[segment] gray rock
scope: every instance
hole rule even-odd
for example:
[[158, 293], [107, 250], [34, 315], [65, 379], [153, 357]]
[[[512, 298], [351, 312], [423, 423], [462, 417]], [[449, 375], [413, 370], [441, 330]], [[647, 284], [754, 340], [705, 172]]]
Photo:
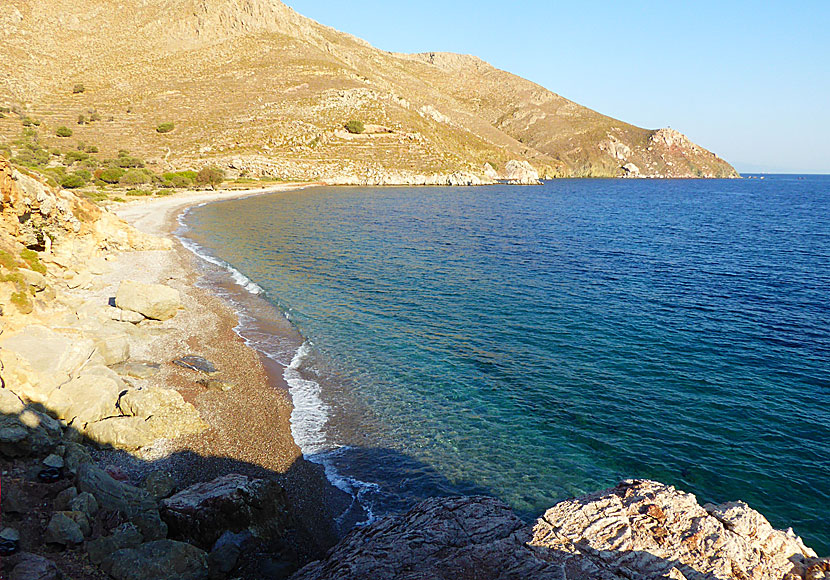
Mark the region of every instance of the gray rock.
[[84, 514], [89, 518], [93, 518], [99, 510], [97, 502], [94, 496], [87, 492], [82, 492], [67, 503], [70, 510], [80, 512]]
[[98, 565], [111, 554], [119, 550], [129, 548], [136, 548], [143, 543], [143, 537], [134, 524], [130, 523], [124, 523], [117, 527], [110, 536], [101, 537], [95, 540], [88, 541], [85, 546], [90, 559], [94, 564]]
[[227, 531], [217, 540], [208, 556], [208, 565], [211, 578], [222, 578], [229, 574], [236, 566], [245, 544], [253, 538], [253, 534], [250, 531], [246, 530], [238, 533]]
[[2, 494], [0, 494], [0, 514], [7, 513], [13, 513], [17, 514], [29, 512], [33, 507], [29, 504], [30, 500], [21, 488], [19, 482], [11, 482], [6, 479], [2, 489]]
[[160, 364], [144, 361], [128, 361], [113, 366], [110, 368], [120, 375], [141, 379], [146, 379], [155, 376], [160, 370]]
[[124, 310], [137, 312], [148, 318], [159, 320], [166, 320], [174, 317], [179, 309], [183, 307], [180, 295], [178, 291], [167, 286], [155, 284], [144, 284], [139, 282], [124, 280], [120, 285], [116, 294], [116, 306]]
[[78, 496], [78, 490], [74, 487], [70, 487], [63, 490], [56, 495], [53, 505], [55, 511], [66, 511], [70, 510], [70, 502]]
[[42, 556], [29, 553], [22, 553], [15, 556], [15, 563], [9, 576], [9, 580], [59, 580], [62, 576], [56, 564], [52, 561]]
[[60, 456], [55, 454], [51, 454], [45, 458], [42, 463], [48, 467], [52, 467], [60, 469], [63, 468], [65, 463], [63, 458]]
[[8, 389], [0, 387], [0, 455], [7, 457], [22, 457], [47, 453], [55, 447], [60, 440], [62, 430], [59, 423], [50, 417], [24, 404], [20, 398]]
[[9, 527], [5, 527], [0, 533], [0, 539], [12, 542], [20, 542], [20, 533], [16, 529]]
[[504, 177], [510, 184], [525, 185], [535, 185], [540, 184], [539, 175], [537, 171], [526, 161], [510, 160], [505, 166]]
[[118, 550], [105, 559], [101, 567], [116, 580], [206, 580], [208, 576], [207, 554], [198, 548], [186, 543], [169, 540], [160, 540], [146, 543], [138, 547]]
[[168, 473], [161, 471], [154, 471], [149, 474], [142, 483], [142, 487], [147, 490], [150, 494], [158, 500], [168, 498], [175, 492], [177, 484], [174, 478]]
[[116, 407], [122, 388], [115, 380], [104, 376], [82, 376], [63, 385], [50, 394], [47, 404], [49, 408], [56, 416], [79, 429], [88, 424], [119, 414]]
[[196, 484], [162, 501], [162, 516], [169, 526], [171, 534], [191, 540], [202, 546], [211, 547], [226, 529], [237, 532], [249, 528], [258, 536], [266, 540], [280, 537], [284, 532], [288, 521], [285, 492], [280, 485], [271, 480], [251, 478], [240, 474], [230, 474], [206, 483]]
[[[64, 444], [66, 449], [64, 455], [65, 467], [73, 474], [77, 474], [78, 471], [81, 465], [92, 463], [91, 455], [84, 445], [76, 442], [65, 441]], [[69, 430], [70, 431], [77, 433], [77, 431]]]
[[128, 520], [135, 524], [145, 539], [155, 539], [164, 538], [167, 534], [167, 525], [161, 520], [156, 502], [147, 491], [115, 480], [103, 470], [91, 464], [82, 464], [78, 471], [78, 488], [83, 492], [89, 492], [95, 497], [100, 508], [121, 512]]
[[56, 512], [52, 517], [48, 525], [44, 539], [48, 543], [60, 544], [65, 546], [79, 544], [84, 541], [84, 535], [80, 526], [74, 519], [68, 516], [66, 512]]
[[173, 364], [196, 371], [208, 374], [215, 374], [219, 372], [212, 363], [203, 357], [194, 355], [187, 355], [173, 360]]

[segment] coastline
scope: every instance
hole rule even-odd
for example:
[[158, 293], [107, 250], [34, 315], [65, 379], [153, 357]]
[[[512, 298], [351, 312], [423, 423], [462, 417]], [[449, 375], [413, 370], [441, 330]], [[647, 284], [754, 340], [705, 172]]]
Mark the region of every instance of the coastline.
[[201, 257], [186, 247], [176, 235], [180, 216], [192, 206], [311, 187], [311, 182], [253, 190], [202, 192], [190, 192], [162, 199], [142, 200], [117, 208], [114, 213], [142, 232], [173, 240], [173, 249], [160, 256], [137, 252], [119, 254], [116, 262], [134, 272], [154, 272], [144, 282], [166, 284], [180, 291], [185, 307], [169, 325], [168, 332], [153, 340], [139, 357], [154, 360], [170, 359], [170, 353], [199, 355], [211, 361], [219, 371], [218, 379], [234, 386], [229, 391], [206, 390], [194, 381], [199, 378], [191, 371], [169, 364], [163, 365], [162, 372], [150, 380], [176, 389], [198, 410], [210, 429], [200, 433], [166, 441], [162, 446], [145, 450], [140, 460], [118, 451], [103, 453], [107, 458], [138, 479], [141, 462], [152, 460], [154, 469], [160, 468], [170, 473], [182, 488], [233, 472], [276, 479], [285, 489], [294, 520], [300, 524], [296, 546], [300, 561], [318, 558], [339, 539], [343, 532], [334, 520], [351, 506], [352, 498], [332, 485], [326, 477], [323, 467], [305, 460], [291, 433], [290, 417], [293, 407], [281, 366], [248, 344], [238, 332], [239, 318], [231, 303], [213, 290], [198, 283], [206, 265]]

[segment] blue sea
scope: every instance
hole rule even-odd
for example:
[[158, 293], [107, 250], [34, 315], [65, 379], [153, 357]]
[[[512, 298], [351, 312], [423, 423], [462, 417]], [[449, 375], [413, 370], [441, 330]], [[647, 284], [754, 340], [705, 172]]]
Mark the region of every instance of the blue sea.
[[538, 187], [422, 188], [314, 188], [197, 206], [181, 217], [181, 236], [192, 249], [210, 260], [203, 279], [234, 303], [240, 314], [239, 332], [255, 347], [283, 365], [294, 403], [292, 431], [306, 458], [324, 465], [331, 480], [357, 498], [369, 518], [400, 511], [426, 496], [481, 493], [500, 497], [530, 521], [560, 499], [603, 489], [629, 477], [652, 478], [696, 494], [701, 503], [743, 499], [780, 528], [791, 527], [821, 553], [830, 551], [830, 176], [780, 176], [739, 180], [555, 180]]

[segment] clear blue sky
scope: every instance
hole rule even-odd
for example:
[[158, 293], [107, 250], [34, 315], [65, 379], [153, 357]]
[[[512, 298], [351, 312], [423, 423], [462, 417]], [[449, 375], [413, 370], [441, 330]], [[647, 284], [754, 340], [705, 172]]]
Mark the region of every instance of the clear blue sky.
[[324, 0], [286, 0], [296, 11], [337, 29], [357, 35], [384, 50], [400, 52], [448, 51], [474, 54], [503, 69], [528, 78], [565, 97], [609, 115], [647, 128], [673, 127], [733, 163], [740, 171], [801, 172], [830, 173], [830, 0], [806, 1], [694, 1], [673, 0], [620, 2], [589, 0], [564, 2], [537, 0], [521, 2], [422, 0], [416, 1], [363, 0], [359, 2]]

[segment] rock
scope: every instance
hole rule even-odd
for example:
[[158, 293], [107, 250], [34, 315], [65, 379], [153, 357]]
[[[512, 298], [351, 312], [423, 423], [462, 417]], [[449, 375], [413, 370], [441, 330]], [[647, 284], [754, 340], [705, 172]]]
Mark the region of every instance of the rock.
[[20, 487], [19, 483], [12, 485], [7, 478], [5, 484], [3, 485], [2, 494], [0, 494], [0, 513], [5, 514], [23, 514], [28, 512], [33, 508], [30, 504], [30, 500]]
[[56, 495], [53, 505], [55, 511], [66, 511], [70, 510], [70, 502], [78, 496], [78, 490], [74, 487], [70, 487], [63, 490]]
[[116, 580], [206, 580], [208, 576], [207, 554], [195, 546], [171, 540], [159, 540], [143, 544], [138, 547], [118, 550], [105, 559], [101, 567]]
[[109, 323], [111, 326], [104, 325], [98, 328], [91, 336], [95, 343], [98, 353], [102, 357], [104, 364], [108, 366], [122, 363], [129, 359], [130, 352], [128, 335], [115, 324]]
[[86, 549], [91, 561], [97, 565], [111, 554], [119, 550], [127, 548], [138, 548], [143, 542], [143, 537], [134, 524], [130, 523], [124, 523], [117, 527], [110, 536], [102, 537], [95, 540], [88, 541], [86, 544]]
[[94, 518], [98, 511], [98, 505], [93, 495], [87, 492], [84, 492], [79, 494], [68, 502], [68, 506], [69, 510], [83, 513], [83, 514], [89, 518]]
[[245, 544], [249, 542], [253, 537], [252, 533], [248, 530], [238, 533], [227, 531], [217, 540], [208, 556], [208, 565], [211, 578], [223, 578], [229, 574], [236, 566]]
[[286, 497], [283, 488], [273, 480], [255, 479], [240, 474], [230, 474], [208, 482], [194, 485], [161, 502], [161, 512], [173, 535], [191, 540], [202, 546], [211, 547], [226, 529], [236, 532], [249, 528], [258, 536], [264, 539], [278, 538], [283, 534], [287, 524]]
[[72, 518], [65, 514], [68, 512], [58, 512], [54, 514], [49, 522], [44, 539], [48, 543], [53, 543], [60, 544], [65, 546], [79, 544], [84, 541], [84, 535], [79, 524]]
[[203, 386], [208, 390], [225, 392], [234, 389], [234, 384], [218, 380], [210, 379], [200, 379], [196, 382]]
[[103, 470], [91, 464], [82, 464], [78, 470], [78, 488], [83, 492], [89, 492], [95, 497], [100, 508], [120, 512], [131, 522], [135, 524], [145, 539], [155, 539], [164, 538], [167, 534], [167, 526], [160, 518], [156, 502], [148, 492], [128, 484], [117, 481]]
[[155, 498], [160, 500], [171, 496], [174, 492], [176, 488], [176, 482], [170, 474], [162, 471], [154, 471], [147, 476], [141, 486]]
[[489, 162], [484, 164], [484, 173], [487, 178], [493, 180], [497, 180], [499, 177], [498, 173]]
[[56, 564], [52, 561], [42, 556], [28, 553], [21, 553], [16, 556], [15, 564], [9, 576], [9, 580], [59, 580], [62, 576]]
[[91, 527], [88, 516], [84, 512], [75, 510], [66, 510], [68, 511], [56, 512], [63, 514], [77, 523], [82, 532], [85, 537], [91, 533]]
[[81, 465], [92, 463], [92, 459], [88, 450], [82, 445], [78, 443], [65, 441], [66, 450], [64, 454], [65, 467], [71, 474], [77, 474]]
[[55, 454], [51, 454], [45, 458], [42, 463], [44, 466], [60, 469], [64, 467], [64, 462], [63, 458]]
[[215, 374], [219, 372], [212, 363], [203, 357], [192, 355], [187, 355], [173, 360], [173, 364], [196, 371], [208, 374]]
[[510, 184], [525, 185], [536, 185], [540, 184], [539, 175], [537, 171], [526, 161], [510, 160], [505, 166], [504, 177]]
[[120, 375], [143, 379], [149, 378], [156, 375], [160, 370], [161, 365], [159, 364], [146, 361], [128, 361], [113, 366], [110, 368]]
[[53, 449], [60, 440], [62, 430], [59, 423], [50, 417], [25, 405], [22, 400], [9, 390], [4, 388], [0, 388], [0, 455], [13, 458], [47, 453]]
[[25, 268], [20, 268], [17, 272], [21, 275], [25, 283], [33, 288], [37, 291], [41, 291], [45, 289], [47, 285], [46, 277], [42, 274]]
[[500, 501], [487, 498], [439, 498], [426, 500], [404, 515], [384, 518], [366, 526], [353, 529], [322, 561], [310, 563], [291, 579], [295, 580], [320, 580], [349, 578], [464, 579], [612, 580], [636, 579], [713, 580], [787, 580], [822, 578], [830, 563], [822, 561], [791, 532], [775, 531], [762, 516], [741, 502], [701, 508], [694, 496], [652, 481], [629, 480], [612, 489], [561, 502], [546, 512], [532, 528], [526, 526]]
[[5, 527], [0, 533], [0, 539], [12, 542], [20, 542], [20, 533], [16, 529], [9, 527]]
[[178, 291], [167, 286], [155, 284], [145, 284], [138, 282], [125, 280], [120, 283], [116, 296], [116, 306], [124, 310], [137, 312], [148, 318], [159, 320], [166, 320], [174, 317], [179, 309], [183, 307], [180, 295]]
[[110, 377], [88, 376], [80, 377], [62, 385], [51, 394], [47, 402], [47, 406], [56, 416], [79, 429], [90, 423], [114, 416], [119, 414], [116, 407], [123, 387]]
[[108, 314], [111, 320], [122, 322], [127, 322], [133, 324], [137, 324], [145, 320], [145, 316], [140, 313], [113, 307], [108, 307]]
[[628, 177], [640, 177], [640, 170], [638, 166], [633, 163], [627, 163], [622, 167]]

